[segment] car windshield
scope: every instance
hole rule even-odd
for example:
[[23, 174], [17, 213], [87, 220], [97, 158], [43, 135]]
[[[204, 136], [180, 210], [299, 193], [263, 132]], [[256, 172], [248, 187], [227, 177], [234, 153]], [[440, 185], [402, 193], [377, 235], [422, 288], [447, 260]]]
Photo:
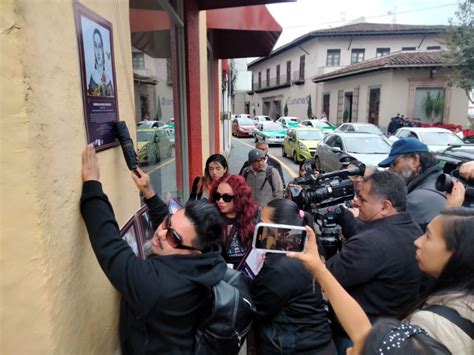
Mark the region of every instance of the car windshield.
[[141, 142], [151, 141], [153, 139], [154, 133], [155, 132], [147, 131], [137, 131], [137, 140]]
[[254, 123], [251, 119], [245, 118], [240, 118], [238, 121], [240, 125], [254, 125]]
[[421, 137], [424, 144], [429, 145], [450, 145], [448, 144], [457, 145], [463, 145], [464, 143], [459, 137], [454, 134], [450, 132], [420, 132]]
[[313, 122], [313, 127], [318, 128], [331, 128], [331, 126], [327, 123], [320, 121], [317, 121]]
[[385, 154], [389, 153], [391, 148], [390, 144], [385, 141], [382, 137], [378, 136], [373, 136], [369, 137], [345, 137], [346, 148], [347, 152], [351, 153], [362, 154], [375, 154], [379, 153], [381, 154]]
[[268, 132], [280, 132], [285, 130], [279, 125], [266, 125], [263, 127], [263, 131]]
[[371, 133], [381, 135], [383, 134], [378, 127], [370, 125], [364, 125], [360, 126], [357, 126], [355, 127], [356, 131], [361, 132]]
[[272, 119], [270, 117], [266, 116], [259, 116], [258, 119], [260, 121], [272, 121]]
[[316, 131], [312, 131], [308, 130], [309, 131], [297, 131], [296, 135], [299, 140], [321, 140], [324, 138], [324, 134], [320, 131], [314, 130]]

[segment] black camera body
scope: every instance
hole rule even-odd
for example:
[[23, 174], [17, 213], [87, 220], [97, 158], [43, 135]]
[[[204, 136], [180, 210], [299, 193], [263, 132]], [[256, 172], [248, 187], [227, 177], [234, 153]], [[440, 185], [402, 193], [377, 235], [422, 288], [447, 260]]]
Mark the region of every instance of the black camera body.
[[464, 179], [459, 175], [459, 170], [453, 170], [450, 175], [444, 173], [438, 176], [436, 181], [435, 186], [438, 191], [451, 193], [453, 188], [453, 179], [459, 180], [466, 188], [465, 197], [463, 207], [474, 207], [474, 184], [471, 182]]
[[341, 209], [340, 205], [350, 203], [354, 197], [355, 193], [354, 185], [349, 176], [363, 176], [365, 172], [365, 165], [361, 164], [357, 167], [323, 174], [315, 175], [310, 162], [305, 165], [306, 174], [304, 178], [298, 179], [298, 184], [304, 187], [298, 196], [292, 196], [292, 198], [298, 205], [302, 209], [313, 214], [320, 229], [320, 235], [319, 239], [323, 246], [327, 259], [338, 252], [342, 246], [341, 235], [342, 228], [336, 223], [337, 215], [341, 213]]

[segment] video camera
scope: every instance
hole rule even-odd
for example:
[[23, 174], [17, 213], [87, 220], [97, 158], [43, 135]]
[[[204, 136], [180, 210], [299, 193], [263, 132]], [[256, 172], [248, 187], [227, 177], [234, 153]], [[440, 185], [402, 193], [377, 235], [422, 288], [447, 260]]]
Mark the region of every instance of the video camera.
[[327, 258], [335, 254], [342, 247], [341, 235], [342, 229], [336, 222], [337, 215], [341, 213], [341, 204], [347, 204], [351, 202], [354, 197], [355, 193], [354, 185], [349, 176], [363, 176], [365, 172], [365, 165], [361, 164], [354, 168], [336, 171], [323, 174], [315, 174], [313, 169], [312, 162], [308, 162], [304, 165], [305, 171], [305, 177], [297, 179], [297, 182], [302, 188], [298, 194], [291, 194], [290, 197], [303, 210], [312, 213], [320, 229], [321, 236], [319, 238], [324, 248]]
[[438, 176], [435, 186], [438, 191], [451, 193], [453, 188], [453, 179], [459, 180], [466, 188], [464, 201], [463, 206], [468, 207], [474, 207], [474, 185], [472, 181], [468, 181], [462, 178], [459, 174], [459, 170], [453, 170], [450, 175], [444, 173]]

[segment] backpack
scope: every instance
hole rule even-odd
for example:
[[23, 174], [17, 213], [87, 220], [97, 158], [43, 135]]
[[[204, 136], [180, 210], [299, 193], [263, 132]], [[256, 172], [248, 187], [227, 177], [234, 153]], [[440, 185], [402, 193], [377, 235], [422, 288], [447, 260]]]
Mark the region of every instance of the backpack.
[[198, 355], [219, 354], [237, 354], [239, 351], [251, 327], [256, 311], [255, 306], [251, 297], [249, 280], [242, 274], [238, 271], [231, 269], [227, 269], [224, 278], [218, 283], [212, 287], [211, 297], [207, 314], [198, 325], [195, 340], [194, 354]]
[[[272, 168], [271, 166], [267, 166], [266, 169], [266, 176], [264, 181], [260, 188], [260, 192], [262, 190], [266, 182], [268, 181], [271, 187], [273, 193], [275, 190], [273, 183], [273, 179]], [[243, 176], [246, 181], [250, 170], [249, 166], [245, 171], [243, 175]]]

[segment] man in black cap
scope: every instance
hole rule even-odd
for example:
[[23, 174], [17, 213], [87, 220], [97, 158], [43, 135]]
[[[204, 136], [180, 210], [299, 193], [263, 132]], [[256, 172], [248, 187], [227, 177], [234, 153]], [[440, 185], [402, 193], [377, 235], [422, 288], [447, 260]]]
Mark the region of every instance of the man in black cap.
[[241, 174], [245, 179], [251, 188], [253, 197], [256, 203], [261, 207], [265, 206], [270, 201], [274, 199], [283, 197], [283, 185], [282, 180], [277, 170], [271, 166], [267, 165], [264, 152], [258, 149], [252, 149], [248, 155], [248, 160], [249, 166], [242, 171]]
[[446, 202], [446, 197], [443, 192], [438, 191], [435, 186], [437, 177], [442, 173], [442, 169], [437, 165], [437, 161], [433, 154], [429, 152], [428, 147], [417, 139], [413, 138], [403, 138], [398, 140], [393, 144], [388, 157], [377, 165], [381, 167], [387, 168], [401, 177], [406, 182], [408, 195], [407, 200], [407, 209], [411, 214], [414, 220], [424, 231], [429, 222], [443, 209]]

